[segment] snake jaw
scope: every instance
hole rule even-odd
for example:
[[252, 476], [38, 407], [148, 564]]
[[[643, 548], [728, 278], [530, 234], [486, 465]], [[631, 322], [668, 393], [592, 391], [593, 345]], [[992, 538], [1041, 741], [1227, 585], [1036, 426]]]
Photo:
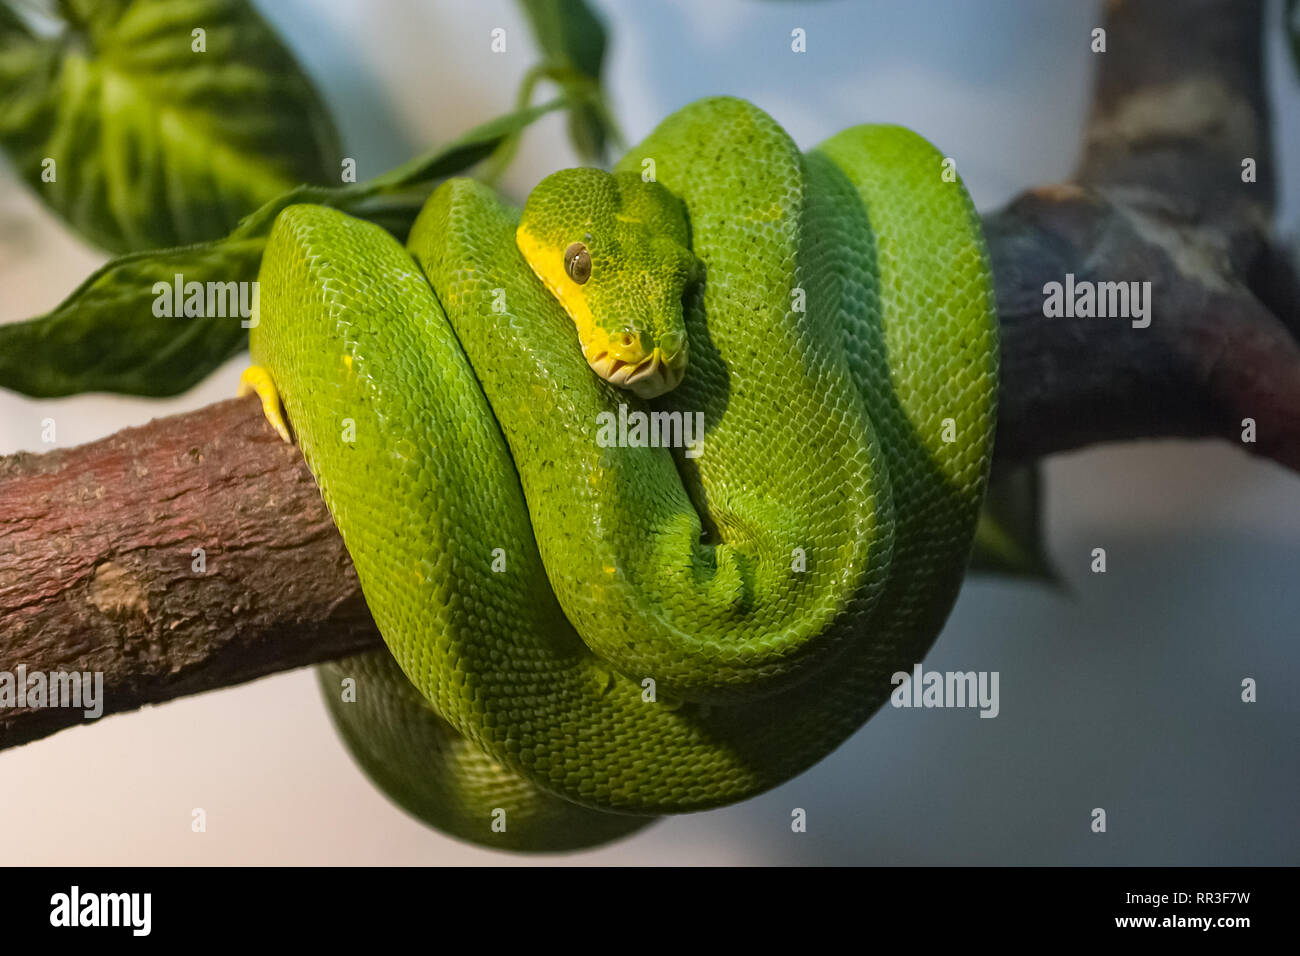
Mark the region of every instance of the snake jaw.
[[627, 389], [643, 399], [655, 398], [675, 388], [683, 377], [685, 365], [685, 353], [683, 349], [668, 359], [661, 348], [655, 348], [651, 353], [633, 362], [626, 361], [604, 350], [588, 358], [588, 364], [598, 376], [614, 385]]

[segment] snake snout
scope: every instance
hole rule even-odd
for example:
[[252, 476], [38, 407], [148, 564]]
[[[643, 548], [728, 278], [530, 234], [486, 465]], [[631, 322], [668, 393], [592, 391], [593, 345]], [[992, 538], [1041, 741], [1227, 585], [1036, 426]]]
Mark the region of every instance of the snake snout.
[[614, 385], [624, 388], [645, 399], [657, 397], [676, 387], [680, 382], [684, 372], [684, 350], [669, 359], [661, 348], [656, 348], [633, 363], [606, 352], [600, 353], [589, 360], [589, 365], [598, 376]]

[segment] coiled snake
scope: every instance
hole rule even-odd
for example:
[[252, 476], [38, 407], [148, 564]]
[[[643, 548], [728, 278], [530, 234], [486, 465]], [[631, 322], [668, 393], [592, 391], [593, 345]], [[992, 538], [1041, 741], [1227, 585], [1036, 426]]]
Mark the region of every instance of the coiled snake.
[[[278, 217], [266, 250], [247, 387], [256, 389], [287, 438], [282, 407], [353, 559], [366, 600], [390, 652], [328, 665], [321, 681], [338, 726], [362, 765], [398, 803], [448, 832], [491, 846], [550, 850], [598, 843], [641, 826], [649, 815], [704, 809], [747, 798], [797, 775], [844, 741], [891, 693], [890, 675], [921, 660], [946, 618], [964, 573], [991, 456], [997, 375], [996, 316], [989, 268], [973, 203], [939, 152], [902, 127], [854, 126], [804, 154], [769, 116], [744, 101], [717, 97], [675, 112], [610, 172], [564, 169], [539, 183], [520, 212], [474, 180], [448, 180], [429, 198], [404, 247], [380, 228], [321, 206], [290, 206]], [[651, 441], [597, 439], [603, 412], [633, 420], [638, 412], [672, 442], [681, 417], [702, 414], [704, 442], [691, 450]]]

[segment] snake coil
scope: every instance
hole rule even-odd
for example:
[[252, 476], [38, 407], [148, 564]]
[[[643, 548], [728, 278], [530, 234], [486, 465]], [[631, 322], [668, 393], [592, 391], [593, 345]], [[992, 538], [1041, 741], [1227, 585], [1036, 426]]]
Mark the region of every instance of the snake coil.
[[[404, 248], [382, 229], [321, 206], [290, 206], [277, 219], [264, 258], [253, 358], [273, 379], [304, 455], [355, 563], [364, 594], [389, 651], [322, 667], [321, 684], [337, 725], [362, 766], [400, 805], [446, 831], [489, 846], [554, 850], [598, 843], [638, 828], [653, 814], [706, 809], [746, 798], [791, 778], [833, 750], [890, 696], [891, 675], [921, 660], [948, 614], [965, 570], [991, 456], [997, 375], [996, 317], [989, 267], [973, 203], [935, 149], [901, 127], [854, 126], [804, 154], [769, 116], [743, 100], [702, 99], [669, 116], [614, 172], [647, 171], [682, 204], [699, 270], [681, 294], [690, 361], [679, 387], [648, 401], [595, 376], [577, 343], [574, 319], [528, 266], [516, 240], [521, 215], [485, 186], [463, 178], [444, 183], [427, 202]], [[704, 416], [703, 453], [596, 441], [598, 416], [639, 412]], [[591, 259], [578, 264], [585, 290], [601, 284], [601, 236], [633, 213], [582, 195]]]

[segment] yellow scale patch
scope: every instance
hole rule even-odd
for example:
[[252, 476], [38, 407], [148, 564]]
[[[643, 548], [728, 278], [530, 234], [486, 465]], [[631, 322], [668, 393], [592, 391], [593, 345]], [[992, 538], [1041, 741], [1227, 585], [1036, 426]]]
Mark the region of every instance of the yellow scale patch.
[[597, 331], [605, 332], [596, 325], [593, 314], [585, 296], [564, 272], [562, 251], [541, 241], [521, 226], [516, 233], [516, 242], [526, 261], [574, 322], [586, 355], [586, 340]]

